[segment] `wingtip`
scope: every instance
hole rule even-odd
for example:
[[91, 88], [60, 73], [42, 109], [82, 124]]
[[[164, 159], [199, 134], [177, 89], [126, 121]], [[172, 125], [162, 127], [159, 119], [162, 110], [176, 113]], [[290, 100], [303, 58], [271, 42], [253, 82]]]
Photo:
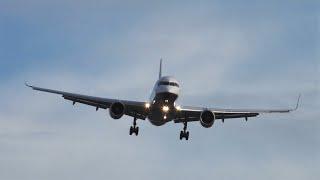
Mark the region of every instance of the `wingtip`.
[[294, 110], [297, 110], [298, 109], [300, 105], [301, 93], [300, 93], [298, 97], [298, 99], [295, 107]]
[[32, 88], [33, 87], [26, 82], [28, 81], [25, 81], [25, 86]]

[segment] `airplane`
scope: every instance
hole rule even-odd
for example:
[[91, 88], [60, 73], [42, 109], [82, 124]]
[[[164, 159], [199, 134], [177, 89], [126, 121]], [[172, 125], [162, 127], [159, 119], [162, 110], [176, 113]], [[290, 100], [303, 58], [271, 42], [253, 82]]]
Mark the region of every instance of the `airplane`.
[[175, 103], [179, 96], [180, 88], [179, 82], [174, 77], [168, 76], [162, 76], [162, 58], [160, 61], [159, 77], [155, 84], [151, 95], [149, 101], [132, 101], [89, 96], [43, 88], [30, 85], [27, 83], [24, 84], [34, 90], [50, 93], [61, 95], [65, 99], [70, 101], [74, 104], [79, 103], [95, 107], [97, 112], [100, 109], [104, 109], [108, 111], [111, 117], [116, 120], [121, 118], [125, 115], [133, 117], [133, 124], [130, 128], [129, 133], [131, 135], [135, 134], [137, 136], [139, 132], [139, 128], [137, 125], [137, 120], [144, 120], [148, 119], [151, 124], [155, 126], [162, 126], [169, 122], [179, 123], [183, 123], [183, 130], [180, 131], [180, 140], [184, 139], [189, 140], [189, 131], [187, 131], [187, 126], [189, 122], [199, 122], [205, 128], [211, 128], [217, 120], [221, 120], [224, 123], [226, 119], [243, 118], [247, 121], [249, 117], [255, 117], [261, 114], [270, 113], [289, 113], [298, 109], [300, 100], [300, 95], [299, 95], [295, 108], [291, 109], [267, 109], [263, 110], [237, 109], [232, 109], [210, 108], [201, 107], [181, 106]]

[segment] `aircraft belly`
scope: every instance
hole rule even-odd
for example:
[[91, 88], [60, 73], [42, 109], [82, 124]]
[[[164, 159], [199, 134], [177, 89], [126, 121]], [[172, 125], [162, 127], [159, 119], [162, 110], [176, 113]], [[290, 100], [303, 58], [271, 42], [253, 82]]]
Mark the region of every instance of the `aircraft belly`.
[[159, 108], [156, 108], [152, 110], [148, 117], [148, 119], [150, 122], [152, 124], [156, 126], [161, 126], [173, 120], [175, 116], [175, 113], [171, 111], [172, 112], [167, 113], [163, 113]]
[[[148, 116], [148, 121], [149, 119], [150, 123], [156, 126], [161, 126], [165, 124], [170, 121], [172, 121], [175, 117], [175, 113], [174, 102], [177, 100], [178, 96], [178, 92], [172, 93], [174, 92], [167, 91], [170, 89], [166, 89], [166, 91], [157, 91], [156, 96], [154, 97], [152, 106], [150, 110], [151, 110]], [[169, 108], [169, 112], [163, 112], [162, 108], [164, 107], [162, 106], [168, 106]]]
[[148, 116], [148, 121], [149, 119], [150, 123], [156, 126], [161, 126], [165, 124], [168, 121], [164, 119], [163, 116], [162, 112], [158, 111], [154, 111], [151, 113], [152, 114]]
[[164, 121], [157, 121], [150, 119], [149, 118], [150, 123], [155, 126], [161, 126], [165, 124], [167, 123]]

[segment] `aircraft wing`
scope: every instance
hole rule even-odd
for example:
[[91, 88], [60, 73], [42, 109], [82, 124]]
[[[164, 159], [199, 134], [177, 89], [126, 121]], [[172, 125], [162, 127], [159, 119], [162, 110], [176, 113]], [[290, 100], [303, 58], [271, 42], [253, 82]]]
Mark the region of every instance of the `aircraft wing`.
[[97, 111], [100, 107], [102, 109], [106, 109], [110, 107], [114, 102], [119, 102], [123, 103], [126, 107], [125, 114], [126, 115], [140, 119], [145, 120], [147, 116], [145, 109], [145, 102], [128, 101], [124, 100], [112, 99], [97, 97], [90, 96], [66, 92], [49, 89], [37, 87], [29, 85], [26, 82], [26, 85], [34, 90], [50, 93], [61, 95], [64, 99], [69, 100], [73, 102], [73, 106], [76, 103], [80, 103], [92, 106], [96, 108]]
[[300, 96], [300, 94], [295, 107], [296, 108], [288, 109], [231, 109], [211, 108], [191, 107], [185, 106], [187, 107], [182, 107], [180, 108], [180, 112], [174, 122], [179, 123], [184, 122], [199, 121], [200, 119], [201, 113], [206, 110], [208, 110], [214, 113], [216, 118], [216, 119], [220, 119], [224, 122], [225, 119], [244, 118], [247, 120], [248, 117], [253, 117], [257, 116], [261, 114], [272, 113], [289, 113], [289, 112], [297, 110], [299, 106]]

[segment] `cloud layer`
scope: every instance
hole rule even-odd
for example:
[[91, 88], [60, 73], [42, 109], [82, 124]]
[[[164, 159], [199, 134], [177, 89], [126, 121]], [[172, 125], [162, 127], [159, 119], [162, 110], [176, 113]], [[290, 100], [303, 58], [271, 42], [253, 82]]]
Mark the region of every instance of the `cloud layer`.
[[[320, 175], [317, 169], [320, 165], [319, 102], [319, 18], [318, 3], [311, 1], [301, 2], [281, 1], [230, 3], [222, 1], [183, 2], [161, 2], [153, 3], [142, 1], [135, 2], [103, 1], [57, 1], [53, 2], [33, 0], [28, 2], [4, 0], [0, 6], [0, 58], [1, 92], [0, 111], [0, 179], [117, 179], [129, 178], [134, 179], [214, 179], [318, 179]], [[128, 117], [118, 121], [111, 120], [106, 111], [95, 112], [94, 108], [81, 105], [74, 106], [57, 96], [34, 92], [22, 85], [27, 80], [36, 85], [97, 96], [139, 100], [146, 100], [157, 77], [158, 62], [161, 57], [165, 59], [164, 73], [176, 76], [182, 84], [182, 95], [178, 103], [189, 105], [236, 108], [280, 108], [294, 106], [298, 94], [303, 93], [301, 108], [297, 113], [282, 115], [265, 115], [246, 122], [242, 120], [231, 120], [223, 124], [219, 122], [211, 129], [203, 129], [199, 123], [190, 124], [191, 142], [180, 142], [177, 137], [182, 125], [170, 123], [160, 129], [147, 122], [138, 122], [141, 129], [140, 137], [129, 137], [128, 130], [132, 120]]]

